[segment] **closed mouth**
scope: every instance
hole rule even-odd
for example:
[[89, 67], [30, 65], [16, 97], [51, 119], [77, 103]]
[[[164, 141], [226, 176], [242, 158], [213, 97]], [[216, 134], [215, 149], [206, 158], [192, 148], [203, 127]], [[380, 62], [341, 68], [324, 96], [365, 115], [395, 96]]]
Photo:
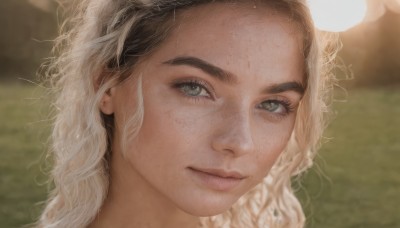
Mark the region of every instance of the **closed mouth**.
[[229, 171], [222, 169], [206, 169], [191, 167], [188, 168], [192, 170], [192, 171], [199, 172], [209, 175], [221, 178], [232, 179], [237, 179], [239, 180], [244, 179], [247, 177], [236, 171]]
[[238, 172], [234, 171], [229, 171], [222, 169], [208, 169], [193, 167], [188, 167], [188, 169], [192, 175], [191, 175], [194, 179], [196, 183], [200, 184], [200, 186], [205, 187], [212, 190], [220, 192], [227, 192], [232, 190], [239, 186], [247, 176], [245, 176]]

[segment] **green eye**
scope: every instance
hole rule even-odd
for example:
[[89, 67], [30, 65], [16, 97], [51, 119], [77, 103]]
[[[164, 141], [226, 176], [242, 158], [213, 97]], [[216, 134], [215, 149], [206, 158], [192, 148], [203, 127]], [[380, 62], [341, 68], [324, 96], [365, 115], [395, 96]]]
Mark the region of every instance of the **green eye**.
[[191, 96], [197, 96], [201, 95], [202, 91], [204, 90], [201, 86], [194, 83], [186, 83], [188, 84], [183, 84], [180, 86], [180, 90], [186, 95]]
[[209, 90], [207, 90], [205, 86], [197, 82], [182, 82], [184, 83], [179, 83], [173, 86], [176, 88], [186, 96], [191, 97], [211, 97]]
[[268, 100], [263, 102], [257, 107], [271, 113], [274, 113], [284, 115], [289, 114], [291, 111], [292, 113], [292, 107], [290, 103], [290, 102], [283, 101], [277, 100]]
[[177, 81], [173, 82], [172, 87], [184, 96], [190, 98], [199, 99], [197, 98], [213, 99], [213, 93], [209, 91], [212, 91], [212, 88], [208, 83], [201, 80], [195, 79], [184, 79]]
[[260, 104], [260, 108], [264, 109], [270, 112], [275, 112], [281, 108], [281, 104], [277, 101], [265, 101]]

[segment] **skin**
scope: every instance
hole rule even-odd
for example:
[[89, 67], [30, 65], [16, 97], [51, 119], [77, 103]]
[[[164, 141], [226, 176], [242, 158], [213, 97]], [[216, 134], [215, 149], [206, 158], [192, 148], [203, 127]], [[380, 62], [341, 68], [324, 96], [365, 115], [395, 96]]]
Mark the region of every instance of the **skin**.
[[115, 114], [116, 127], [111, 162], [109, 195], [92, 227], [196, 227], [199, 216], [209, 216], [222, 213], [227, 210], [244, 194], [262, 181], [286, 146], [293, 130], [297, 108], [302, 96], [303, 60], [299, 33], [285, 17], [265, 7], [255, 7], [246, 4], [236, 5], [214, 3], [188, 9], [176, 18], [178, 25], [158, 49], [136, 66], [133, 75], [142, 75], [142, 83], [144, 103], [144, 120], [137, 137], [130, 138], [125, 151], [121, 148], [122, 128], [127, 118], [134, 112], [137, 103], [136, 88], [136, 76], [111, 89], [110, 93], [105, 94], [100, 108], [104, 114]]

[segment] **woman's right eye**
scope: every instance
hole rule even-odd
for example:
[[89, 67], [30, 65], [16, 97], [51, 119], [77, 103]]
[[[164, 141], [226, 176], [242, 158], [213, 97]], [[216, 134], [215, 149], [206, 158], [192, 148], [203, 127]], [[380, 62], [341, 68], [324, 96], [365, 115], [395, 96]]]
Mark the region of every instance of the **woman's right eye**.
[[211, 96], [207, 89], [201, 84], [197, 82], [180, 82], [182, 83], [177, 83], [174, 87], [178, 89], [180, 92], [189, 97], [211, 97]]

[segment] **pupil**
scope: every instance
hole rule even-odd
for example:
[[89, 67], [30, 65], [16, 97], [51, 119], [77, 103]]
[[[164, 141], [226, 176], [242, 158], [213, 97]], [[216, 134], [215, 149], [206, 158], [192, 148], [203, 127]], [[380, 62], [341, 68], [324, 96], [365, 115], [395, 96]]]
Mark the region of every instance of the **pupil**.
[[264, 104], [264, 108], [270, 111], [274, 111], [278, 109], [279, 105], [275, 102], [267, 101], [269, 102], [265, 102]]
[[200, 94], [201, 90], [199, 86], [197, 85], [191, 84], [193, 85], [187, 85], [186, 87], [186, 91], [188, 95], [192, 96], [196, 96]]

